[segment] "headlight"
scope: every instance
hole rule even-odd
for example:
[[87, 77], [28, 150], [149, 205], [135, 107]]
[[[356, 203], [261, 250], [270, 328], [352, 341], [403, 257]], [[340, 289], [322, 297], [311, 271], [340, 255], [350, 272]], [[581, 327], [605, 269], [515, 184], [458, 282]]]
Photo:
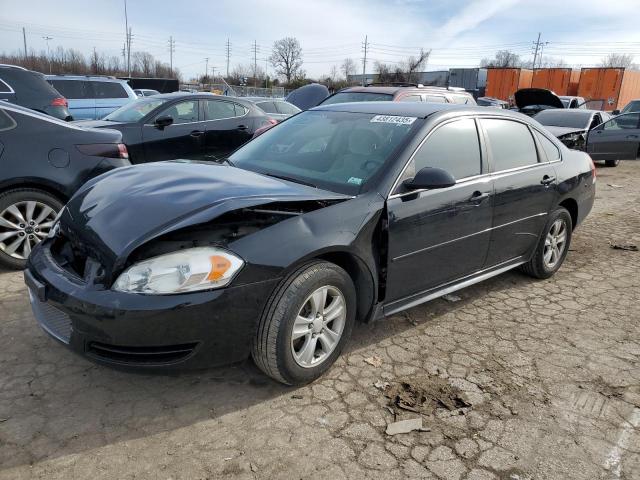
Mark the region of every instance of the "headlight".
[[122, 292], [152, 294], [170, 294], [219, 288], [229, 284], [235, 275], [244, 264], [243, 260], [228, 251], [213, 247], [198, 247], [158, 256], [135, 264], [122, 273], [113, 285], [113, 290]]

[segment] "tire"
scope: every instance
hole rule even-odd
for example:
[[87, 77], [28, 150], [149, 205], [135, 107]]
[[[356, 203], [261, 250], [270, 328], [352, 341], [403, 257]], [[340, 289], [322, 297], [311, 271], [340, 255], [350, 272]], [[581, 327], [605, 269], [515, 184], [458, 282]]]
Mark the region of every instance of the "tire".
[[[336, 360], [349, 337], [355, 321], [356, 305], [356, 291], [350, 276], [341, 268], [335, 264], [323, 261], [313, 261], [302, 266], [286, 278], [269, 299], [259, 323], [252, 350], [252, 356], [257, 366], [266, 374], [277, 381], [289, 385], [301, 385], [311, 382], [323, 374]], [[313, 317], [314, 295], [320, 295], [323, 288], [327, 289], [323, 312], [327, 317]], [[337, 314], [340, 294], [346, 311], [334, 320], [324, 323], [324, 319]], [[341, 329], [341, 333], [337, 338], [332, 349], [325, 348], [329, 339], [335, 339], [335, 332]], [[300, 322], [303, 317], [316, 318], [312, 323]], [[293, 339], [295, 325], [298, 338]], [[303, 337], [299, 335], [301, 331], [306, 331]], [[311, 352], [311, 356], [305, 354]]]
[[617, 160], [607, 160], [605, 161], [605, 165], [608, 167], [617, 167], [621, 161], [616, 159]]
[[[572, 235], [572, 221], [571, 216], [565, 208], [559, 207], [550, 215], [542, 235], [529, 262], [522, 266], [522, 270], [527, 274], [535, 278], [542, 279], [550, 278], [561, 266], [565, 259], [569, 249]], [[560, 249], [560, 242], [557, 243], [559, 255], [552, 253], [551, 258], [545, 256], [549, 249], [553, 250], [553, 240], [550, 239], [555, 235], [553, 230], [558, 223], [561, 224], [565, 235], [565, 239]], [[556, 241], [560, 236], [558, 234]], [[547, 260], [553, 260], [553, 262]]]
[[[0, 194], [0, 266], [12, 269], [21, 269], [25, 267], [28, 254], [33, 246], [46, 237], [51, 222], [64, 205], [60, 200], [47, 192], [36, 189], [24, 188], [10, 190]], [[26, 222], [21, 223], [19, 217], [14, 216], [15, 207]], [[29, 202], [34, 202], [35, 206], [33, 210], [29, 210]], [[33, 226], [29, 224], [29, 220], [36, 222]], [[15, 243], [21, 238], [23, 239], [19, 244]], [[47, 213], [42, 219], [38, 217]], [[28, 247], [24, 246], [29, 243]]]

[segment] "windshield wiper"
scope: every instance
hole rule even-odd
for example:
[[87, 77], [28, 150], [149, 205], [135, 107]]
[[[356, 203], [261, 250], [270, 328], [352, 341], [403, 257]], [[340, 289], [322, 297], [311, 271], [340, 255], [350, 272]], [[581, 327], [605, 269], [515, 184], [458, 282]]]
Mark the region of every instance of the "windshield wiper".
[[277, 174], [269, 173], [264, 173], [264, 175], [265, 175], [283, 180], [308, 186], [315, 188], [318, 188], [315, 184], [302, 180], [295, 178]]

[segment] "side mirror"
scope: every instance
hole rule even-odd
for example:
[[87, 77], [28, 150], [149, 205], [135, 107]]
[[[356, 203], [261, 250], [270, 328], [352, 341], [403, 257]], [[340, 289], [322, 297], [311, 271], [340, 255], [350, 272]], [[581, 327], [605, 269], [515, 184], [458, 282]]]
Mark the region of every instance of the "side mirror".
[[618, 115], [620, 114], [620, 110], [618, 109], [616, 109], [612, 111], [613, 116], [614, 115]]
[[456, 184], [455, 178], [448, 172], [442, 169], [433, 167], [425, 167], [419, 170], [413, 179], [408, 179], [403, 182], [403, 185], [410, 190], [423, 189], [437, 189], [450, 187]]
[[170, 125], [173, 124], [174, 120], [171, 116], [167, 115], [164, 115], [157, 118], [156, 119], [154, 123], [155, 127], [161, 130]]

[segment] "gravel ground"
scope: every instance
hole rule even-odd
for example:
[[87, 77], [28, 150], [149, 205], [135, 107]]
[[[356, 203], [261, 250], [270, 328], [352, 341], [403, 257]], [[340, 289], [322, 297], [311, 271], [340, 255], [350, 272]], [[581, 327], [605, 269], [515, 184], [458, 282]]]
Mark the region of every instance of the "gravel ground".
[[[34, 321], [20, 273], [0, 271], [0, 425], [0, 479], [142, 478], [353, 479], [366, 478], [515, 479], [640, 479], [640, 253], [610, 249], [609, 240], [640, 245], [640, 162], [628, 162], [617, 168], [598, 168], [598, 201], [589, 219], [576, 231], [567, 262], [553, 279], [538, 282], [514, 271], [457, 293], [460, 299], [437, 300], [376, 324], [356, 327], [347, 351], [323, 379], [303, 388], [286, 388], [267, 379], [250, 363], [174, 376], [128, 374], [98, 366], [71, 353], [44, 334]], [[391, 436], [385, 434], [387, 423], [419, 415], [397, 407], [390, 410], [387, 395], [401, 377], [407, 386], [427, 384], [447, 398], [431, 398], [430, 407], [420, 410], [425, 430]]]

